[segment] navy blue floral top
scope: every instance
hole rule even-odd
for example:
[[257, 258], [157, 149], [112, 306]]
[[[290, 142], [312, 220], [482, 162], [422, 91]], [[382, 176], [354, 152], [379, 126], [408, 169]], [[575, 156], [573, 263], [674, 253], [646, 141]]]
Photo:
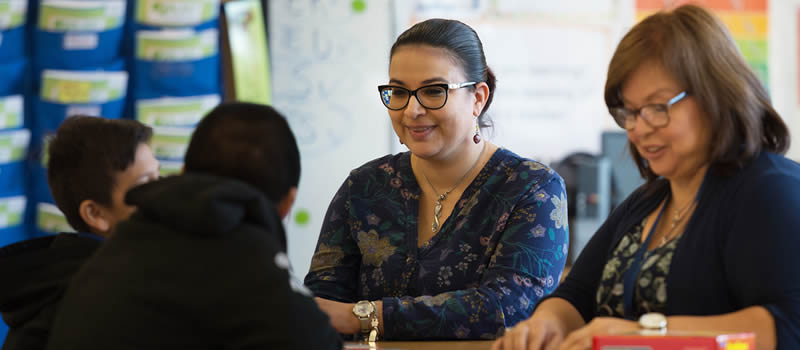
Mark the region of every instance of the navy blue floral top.
[[568, 246], [567, 205], [563, 181], [553, 170], [537, 162], [522, 158], [506, 149], [498, 149], [465, 191], [439, 232], [422, 246], [418, 247], [418, 201], [421, 191], [412, 171], [409, 152], [391, 155], [374, 160], [353, 171], [338, 191], [330, 204], [305, 284], [319, 297], [345, 302], [383, 300], [384, 339], [490, 339], [502, 334], [503, 329], [529, 317], [538, 301], [556, 288], [565, 263]]

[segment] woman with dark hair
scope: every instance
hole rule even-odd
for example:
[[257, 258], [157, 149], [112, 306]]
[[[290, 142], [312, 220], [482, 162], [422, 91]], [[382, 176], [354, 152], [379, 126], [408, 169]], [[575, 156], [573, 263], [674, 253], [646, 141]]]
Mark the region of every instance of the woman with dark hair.
[[620, 43], [610, 63], [605, 92], [606, 105], [617, 124], [628, 132], [630, 152], [647, 182], [618, 206], [584, 249], [566, 279], [552, 295], [538, 305], [532, 317], [516, 326], [495, 344], [493, 349], [592, 349], [592, 335], [641, 329], [742, 332], [755, 332], [758, 349], [800, 349], [800, 256], [795, 252], [800, 245], [800, 215], [800, 165], [783, 157], [790, 140], [787, 128], [769, 102], [767, 92], [743, 58], [724, 25], [709, 12], [697, 6], [687, 5], [652, 15], [631, 29]]
[[379, 96], [388, 110], [395, 133], [410, 151], [377, 159], [353, 170], [330, 204], [305, 284], [317, 295], [319, 306], [329, 314], [334, 325], [341, 333], [393, 339], [494, 339], [504, 329], [528, 317], [540, 298], [555, 289], [566, 260], [568, 240], [566, 196], [562, 179], [550, 168], [492, 144], [480, 136], [480, 127], [488, 125], [485, 114], [494, 96], [495, 77], [487, 65], [480, 40], [472, 28], [455, 20], [433, 19], [419, 23], [400, 35], [390, 51], [389, 84], [378, 86]]

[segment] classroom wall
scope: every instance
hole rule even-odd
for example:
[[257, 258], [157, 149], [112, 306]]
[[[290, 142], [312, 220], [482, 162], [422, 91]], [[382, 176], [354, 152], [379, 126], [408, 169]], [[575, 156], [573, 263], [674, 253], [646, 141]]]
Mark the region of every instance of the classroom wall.
[[[499, 83], [498, 94], [490, 113], [496, 124], [491, 140], [522, 155], [550, 163], [576, 151], [600, 153], [600, 135], [605, 130], [618, 130], [606, 111], [602, 95], [608, 61], [618, 41], [635, 22], [635, 0], [575, 0], [568, 2], [547, 2], [504, 0], [489, 1], [375, 0], [296, 0], [270, 2], [269, 24], [275, 106], [288, 115], [300, 143], [303, 171], [297, 205], [285, 223], [289, 237], [289, 253], [297, 276], [302, 278], [307, 272], [328, 203], [351, 169], [384, 154], [406, 151], [392, 131], [385, 108], [380, 104], [375, 86], [387, 82], [389, 47], [397, 35], [414, 23], [432, 17], [444, 17], [460, 19], [473, 26], [484, 42], [489, 65], [497, 72]], [[800, 135], [800, 97], [798, 93], [798, 19], [800, 15], [800, 0], [774, 0], [769, 3], [769, 87], [775, 107], [784, 118], [793, 134]], [[800, 146], [796, 142], [789, 151], [790, 158], [800, 161]]]

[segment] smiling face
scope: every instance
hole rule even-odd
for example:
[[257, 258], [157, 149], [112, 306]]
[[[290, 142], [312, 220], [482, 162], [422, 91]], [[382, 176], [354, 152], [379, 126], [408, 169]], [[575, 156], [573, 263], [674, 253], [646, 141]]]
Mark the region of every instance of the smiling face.
[[[476, 120], [482, 108], [480, 97], [476, 97], [476, 90], [470, 87], [449, 90], [446, 104], [440, 109], [430, 110], [421, 106], [416, 98], [412, 96], [405, 108], [396, 111], [388, 110], [395, 131], [399, 138], [415, 156], [425, 159], [443, 160], [452, 158], [472, 144]], [[389, 70], [390, 84], [404, 87], [413, 90], [426, 85], [440, 83], [462, 83], [466, 81], [463, 70], [446, 50], [423, 45], [408, 45], [398, 47], [392, 56]]]
[[[647, 160], [650, 168], [654, 173], [670, 180], [690, 178], [708, 164], [711, 133], [710, 122], [690, 92], [687, 97], [668, 108], [669, 124], [660, 128], [654, 128], [640, 117], [636, 118], [634, 128], [627, 131], [628, 137], [638, 153]], [[624, 107], [633, 110], [648, 104], [664, 104], [684, 90], [659, 62], [647, 61], [634, 70], [622, 86], [621, 91]]]

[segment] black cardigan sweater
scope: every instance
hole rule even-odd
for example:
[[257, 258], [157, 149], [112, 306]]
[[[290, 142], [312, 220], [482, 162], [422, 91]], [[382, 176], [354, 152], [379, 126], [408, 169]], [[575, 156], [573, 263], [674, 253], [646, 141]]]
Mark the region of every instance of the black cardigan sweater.
[[[778, 349], [800, 349], [800, 253], [800, 174], [800, 165], [777, 154], [763, 152], [741, 170], [727, 176], [710, 169], [706, 175], [699, 196], [697, 207], [686, 228], [674, 254], [667, 279], [667, 315], [715, 315], [728, 313], [757, 305], [765, 307], [775, 320]], [[597, 308], [595, 296], [603, 268], [620, 239], [659, 205], [670, 189], [667, 180], [659, 179], [638, 189], [616, 208], [583, 250], [565, 281], [550, 297], [560, 297], [570, 302], [588, 323], [595, 315]]]

